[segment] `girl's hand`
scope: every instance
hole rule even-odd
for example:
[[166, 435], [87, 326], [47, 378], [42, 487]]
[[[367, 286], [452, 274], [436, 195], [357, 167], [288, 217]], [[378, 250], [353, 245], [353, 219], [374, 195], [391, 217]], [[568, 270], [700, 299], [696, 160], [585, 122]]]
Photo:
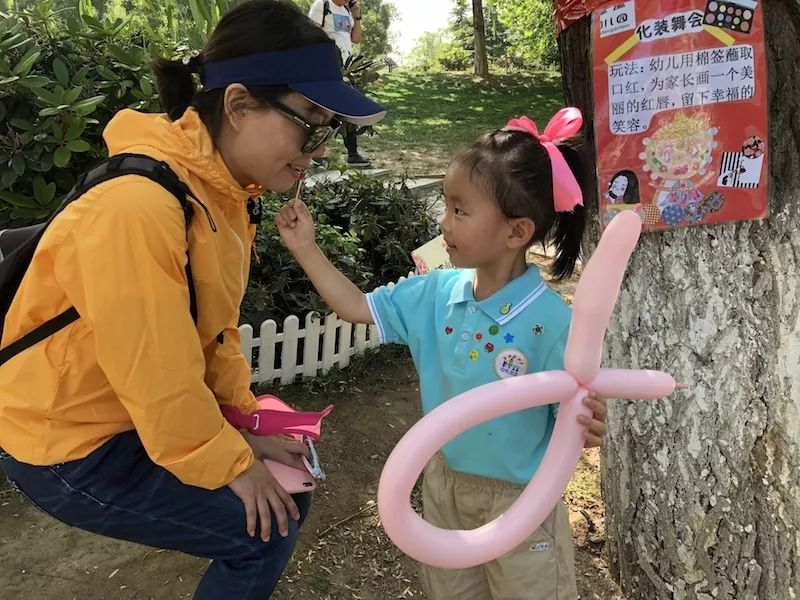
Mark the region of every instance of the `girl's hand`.
[[591, 392], [583, 401], [585, 405], [592, 409], [593, 414], [591, 417], [581, 416], [577, 417], [578, 422], [585, 427], [584, 435], [585, 441], [585, 448], [591, 448], [600, 446], [603, 437], [607, 430], [606, 422], [607, 410], [607, 399], [599, 397], [595, 392]]
[[284, 245], [294, 254], [314, 246], [315, 244], [314, 221], [305, 204], [299, 200], [289, 200], [275, 216], [275, 222]]

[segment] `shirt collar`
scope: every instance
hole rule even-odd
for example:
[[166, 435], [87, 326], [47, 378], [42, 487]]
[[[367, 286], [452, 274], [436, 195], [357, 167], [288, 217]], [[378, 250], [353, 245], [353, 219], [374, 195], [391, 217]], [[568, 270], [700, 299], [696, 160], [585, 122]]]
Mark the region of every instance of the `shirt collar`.
[[[529, 265], [525, 273], [516, 278], [490, 297], [476, 304], [487, 316], [501, 325], [508, 322], [520, 313], [548, 289], [541, 277], [539, 270], [535, 265]], [[464, 270], [453, 287], [448, 304], [453, 304], [470, 301], [474, 301], [473, 286], [475, 271], [471, 270]]]
[[463, 269], [460, 273], [453, 286], [450, 297], [448, 301], [448, 305], [471, 301], [474, 301], [473, 284], [475, 273], [474, 269]]

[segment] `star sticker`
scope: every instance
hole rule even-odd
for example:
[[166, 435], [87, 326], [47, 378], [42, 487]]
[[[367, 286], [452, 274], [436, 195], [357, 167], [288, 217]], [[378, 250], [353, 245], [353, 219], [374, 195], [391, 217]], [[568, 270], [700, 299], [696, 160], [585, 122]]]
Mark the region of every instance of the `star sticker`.
[[504, 336], [503, 340], [504, 338], [505, 343], [511, 343], [514, 341], [514, 337], [512, 334], [508, 333]]

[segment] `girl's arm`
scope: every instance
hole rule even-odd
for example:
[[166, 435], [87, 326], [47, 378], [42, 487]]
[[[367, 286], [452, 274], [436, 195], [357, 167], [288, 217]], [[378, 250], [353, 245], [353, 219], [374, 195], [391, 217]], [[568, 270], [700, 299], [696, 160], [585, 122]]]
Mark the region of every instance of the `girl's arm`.
[[322, 298], [342, 319], [349, 322], [370, 324], [374, 323], [365, 294], [330, 262], [315, 241], [313, 219], [304, 203], [298, 200], [291, 200], [278, 213], [275, 220], [282, 240], [303, 269]]

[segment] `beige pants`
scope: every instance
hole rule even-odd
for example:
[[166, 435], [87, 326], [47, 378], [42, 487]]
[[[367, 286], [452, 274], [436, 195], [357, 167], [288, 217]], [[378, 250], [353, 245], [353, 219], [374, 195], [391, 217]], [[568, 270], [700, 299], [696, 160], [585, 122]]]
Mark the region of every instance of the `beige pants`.
[[[487, 564], [464, 570], [450, 570], [421, 565], [421, 580], [429, 600], [574, 600], [578, 598], [574, 561], [574, 552], [566, 505], [560, 502], [540, 528], [514, 550]], [[447, 529], [472, 529], [487, 523], [506, 511], [516, 500], [524, 487], [501, 481], [458, 473], [447, 467], [441, 455], [436, 455], [426, 469], [423, 481], [423, 503], [425, 520], [439, 527]]]

